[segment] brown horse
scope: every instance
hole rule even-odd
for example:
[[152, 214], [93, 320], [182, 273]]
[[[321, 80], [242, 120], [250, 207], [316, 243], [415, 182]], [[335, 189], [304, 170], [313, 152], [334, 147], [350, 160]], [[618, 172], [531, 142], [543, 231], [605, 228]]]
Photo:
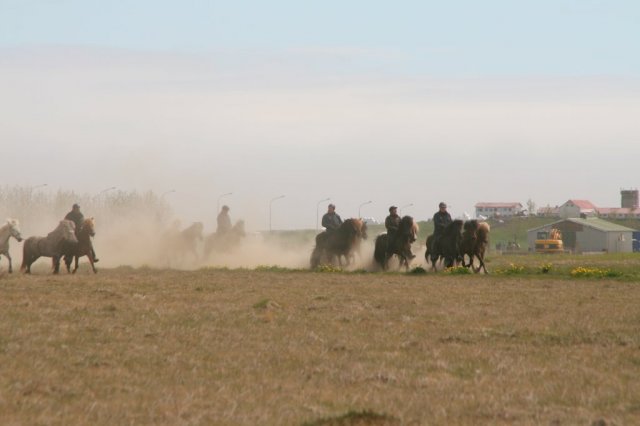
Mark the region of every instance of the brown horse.
[[205, 259], [209, 257], [213, 251], [220, 252], [229, 252], [234, 250], [241, 242], [246, 235], [245, 228], [245, 224], [243, 220], [238, 220], [228, 232], [222, 234], [218, 232], [212, 234], [206, 237], [204, 244], [204, 255]]
[[334, 259], [337, 259], [339, 266], [342, 266], [342, 257], [344, 256], [347, 267], [350, 264], [359, 248], [361, 240], [367, 239], [367, 230], [366, 223], [361, 219], [351, 218], [344, 221], [339, 228], [333, 231], [324, 231], [316, 236], [316, 245], [312, 253], [310, 261], [312, 270], [322, 263], [335, 264]]
[[52, 257], [53, 271], [56, 275], [59, 271], [60, 261], [62, 254], [63, 243], [66, 241], [77, 242], [77, 238], [75, 234], [75, 224], [69, 220], [61, 220], [56, 229], [48, 234], [47, 237], [30, 237], [26, 239], [23, 245], [23, 261], [20, 270], [26, 273], [30, 273], [30, 267], [40, 256]]
[[[471, 220], [464, 223], [464, 228], [460, 245], [460, 250], [464, 267], [471, 267], [474, 272], [477, 273], [482, 269], [484, 270], [485, 274], [488, 273], [484, 261], [484, 255], [489, 243], [488, 239], [490, 230], [489, 224], [485, 222], [479, 222], [476, 220]], [[478, 259], [479, 265], [476, 269], [474, 262], [474, 257]], [[469, 264], [465, 263], [464, 256], [469, 256]]]
[[187, 261], [189, 257], [194, 261], [199, 261], [199, 256], [197, 248], [200, 241], [203, 241], [203, 229], [204, 227], [202, 222], [195, 222], [184, 230], [179, 230], [179, 223], [175, 223], [173, 229], [169, 230], [161, 237], [161, 241], [159, 245], [159, 259], [170, 264], [172, 260], [177, 259], [178, 263]]
[[93, 217], [84, 220], [77, 234], [77, 243], [67, 242], [63, 244], [64, 261], [66, 266], [67, 272], [70, 272], [71, 261], [75, 259], [75, 264], [72, 273], [75, 274], [78, 268], [79, 258], [85, 256], [88, 258], [92, 269], [94, 273], [98, 273], [94, 265], [95, 261], [93, 253], [93, 248], [91, 238], [95, 236], [95, 222]]
[[401, 220], [397, 233], [390, 246], [388, 234], [382, 234], [377, 237], [375, 242], [374, 259], [383, 270], [388, 270], [388, 263], [390, 258], [395, 255], [399, 258], [401, 267], [403, 266], [408, 270], [410, 261], [413, 257], [411, 254], [411, 244], [416, 241], [416, 237], [418, 232], [418, 225], [411, 216], [404, 216]]

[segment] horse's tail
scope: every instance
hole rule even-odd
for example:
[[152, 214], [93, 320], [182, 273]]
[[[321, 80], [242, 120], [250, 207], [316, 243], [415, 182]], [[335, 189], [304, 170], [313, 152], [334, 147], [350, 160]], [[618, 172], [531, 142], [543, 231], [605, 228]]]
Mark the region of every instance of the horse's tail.
[[29, 237], [23, 244], [23, 256], [22, 263], [20, 269], [21, 272], [26, 272], [29, 268], [30, 264], [32, 263], [30, 259], [31, 257], [31, 244], [33, 240]]
[[427, 264], [428, 265], [429, 265], [431, 261], [430, 256], [432, 247], [433, 235], [433, 234], [428, 236], [425, 243], [426, 249], [425, 253], [425, 257]]
[[374, 260], [379, 264], [381, 268], [386, 269], [386, 262], [388, 239], [388, 234], [382, 234], [377, 237], [375, 241]]

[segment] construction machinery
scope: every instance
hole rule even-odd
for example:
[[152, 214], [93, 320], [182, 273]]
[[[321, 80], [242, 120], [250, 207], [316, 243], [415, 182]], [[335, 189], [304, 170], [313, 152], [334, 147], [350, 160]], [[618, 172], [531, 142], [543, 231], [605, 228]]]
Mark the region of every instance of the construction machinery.
[[550, 231], [538, 231], [535, 242], [535, 253], [565, 253], [561, 231], [553, 227]]

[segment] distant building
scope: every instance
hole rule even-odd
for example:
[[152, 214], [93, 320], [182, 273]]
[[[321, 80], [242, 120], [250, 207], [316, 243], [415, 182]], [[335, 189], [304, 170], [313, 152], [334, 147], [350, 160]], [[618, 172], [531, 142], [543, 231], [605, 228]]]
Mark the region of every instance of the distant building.
[[564, 218], [592, 217], [596, 216], [597, 208], [594, 204], [587, 200], [569, 200], [559, 207], [559, 217]]
[[636, 189], [627, 189], [629, 190], [621, 189], [621, 208], [628, 208], [633, 210], [640, 208], [639, 201], [639, 191]]
[[588, 218], [569, 218], [560, 220], [552, 223], [528, 230], [527, 233], [528, 246], [530, 251], [534, 251], [538, 232], [543, 231], [549, 232], [553, 228], [559, 229], [562, 234], [562, 238], [565, 249], [570, 250], [575, 253], [592, 252], [607, 252], [612, 253], [623, 252], [627, 253], [632, 251], [633, 234], [634, 230], [599, 218], [592, 217]]
[[598, 217], [606, 219], [640, 219], [640, 198], [638, 189], [621, 189], [621, 207], [598, 207], [588, 200], [571, 199], [560, 206], [552, 207], [548, 206], [537, 209], [537, 215], [545, 217], [572, 218], [579, 218]]
[[537, 212], [536, 213], [537, 216], [546, 217], [559, 217], [560, 215], [558, 206], [552, 207], [548, 205], [549, 206], [538, 208]]
[[475, 216], [478, 217], [482, 216], [487, 217], [508, 217], [522, 214], [523, 210], [523, 205], [518, 202], [480, 202], [475, 205]]
[[609, 219], [640, 219], [640, 208], [630, 209], [632, 208], [597, 208], [598, 217]]

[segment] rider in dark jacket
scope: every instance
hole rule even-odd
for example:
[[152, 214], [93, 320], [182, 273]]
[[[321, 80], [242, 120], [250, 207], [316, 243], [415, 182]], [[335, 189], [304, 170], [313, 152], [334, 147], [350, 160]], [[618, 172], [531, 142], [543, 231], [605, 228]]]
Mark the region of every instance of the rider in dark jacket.
[[397, 206], [392, 206], [388, 208], [390, 214], [386, 217], [385, 222], [385, 227], [387, 231], [388, 241], [387, 247], [387, 251], [390, 255], [392, 253], [395, 242], [401, 221], [401, 219], [397, 212]]
[[329, 232], [337, 230], [343, 222], [339, 215], [335, 211], [335, 204], [329, 204], [327, 213], [324, 214], [322, 218], [322, 226]]
[[232, 228], [231, 220], [229, 214], [230, 208], [226, 205], [224, 205], [219, 213], [217, 217], [217, 228], [216, 233], [219, 235], [223, 235], [228, 233]]
[[445, 228], [453, 221], [450, 215], [447, 211], [447, 205], [443, 202], [439, 202], [439, 211], [434, 214], [433, 219], [434, 225], [433, 242], [433, 246], [437, 253], [440, 250], [438, 245], [440, 237], [443, 235]]
[[[80, 207], [77, 203], [73, 203], [72, 210], [63, 218], [66, 220], [70, 220], [74, 222], [75, 226], [76, 237], [81, 227], [84, 221], [84, 215], [80, 212]], [[94, 258], [94, 262], [98, 262], [100, 260], [96, 256], [94, 249], [91, 243], [91, 247], [93, 258]]]

